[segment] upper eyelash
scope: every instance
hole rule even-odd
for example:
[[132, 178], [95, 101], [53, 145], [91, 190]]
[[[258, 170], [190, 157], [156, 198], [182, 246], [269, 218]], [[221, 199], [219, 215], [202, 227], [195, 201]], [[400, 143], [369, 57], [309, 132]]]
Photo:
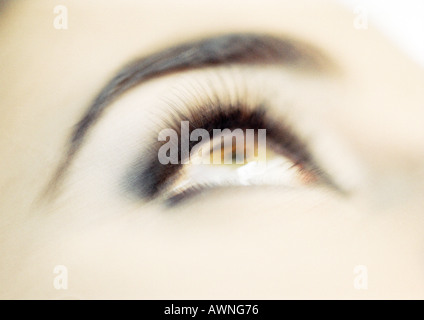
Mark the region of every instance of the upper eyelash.
[[[197, 104], [186, 106], [183, 111], [176, 109], [163, 121], [164, 125], [159, 129], [168, 128], [174, 129], [181, 141], [180, 128], [181, 121], [189, 121], [191, 131], [197, 128], [202, 128], [211, 133], [213, 129], [223, 129], [227, 128], [231, 130], [237, 128], [244, 129], [267, 129], [267, 145], [271, 145], [276, 152], [290, 159], [293, 163], [313, 172], [320, 176], [323, 175], [308, 150], [305, 143], [295, 134], [293, 129], [282, 119], [277, 120], [276, 116], [271, 116], [269, 110], [264, 103], [257, 103], [253, 104], [245, 99], [236, 98], [234, 102], [229, 102], [225, 99], [221, 99], [217, 93], [210, 99], [196, 98]], [[152, 137], [151, 142], [142, 158], [138, 159], [131, 169], [128, 176], [130, 191], [139, 197], [147, 199], [152, 199], [158, 196], [172, 182], [182, 165], [178, 164], [163, 165], [159, 163], [157, 155], [159, 149], [164, 142], [156, 141], [159, 130]], [[189, 149], [190, 151], [198, 142], [190, 142]], [[181, 156], [179, 147], [179, 161]]]

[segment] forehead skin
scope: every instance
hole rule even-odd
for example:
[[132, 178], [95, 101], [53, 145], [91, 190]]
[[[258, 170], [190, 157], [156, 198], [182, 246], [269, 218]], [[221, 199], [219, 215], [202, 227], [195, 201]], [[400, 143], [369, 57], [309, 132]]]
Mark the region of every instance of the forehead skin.
[[[235, 1], [230, 4], [223, 1], [67, 1], [70, 29], [61, 31], [53, 28], [53, 9], [59, 1], [13, 1], [0, 15], [0, 105], [2, 112], [0, 120], [0, 297], [13, 298], [320, 298], [424, 298], [423, 219], [424, 164], [424, 108], [424, 73], [377, 33], [373, 27], [363, 31], [353, 28], [354, 14], [326, 1]], [[317, 191], [293, 192], [282, 197], [281, 190], [257, 189], [246, 191], [235, 190], [231, 195], [216, 193], [204, 201], [170, 213], [148, 206], [122, 205], [102, 197], [102, 193], [72, 193], [54, 205], [37, 202], [37, 198], [60, 160], [70, 131], [97, 93], [118, 68], [127, 61], [194, 38], [231, 32], [259, 32], [290, 35], [310, 43], [326, 52], [342, 70], [338, 92], [334, 93], [341, 101], [327, 113], [328, 123], [348, 141], [367, 168], [365, 181], [352, 200]], [[369, 290], [358, 291], [353, 288], [353, 267], [364, 264], [368, 268]], [[55, 290], [52, 284], [55, 265], [66, 265], [69, 273], [69, 290]]]

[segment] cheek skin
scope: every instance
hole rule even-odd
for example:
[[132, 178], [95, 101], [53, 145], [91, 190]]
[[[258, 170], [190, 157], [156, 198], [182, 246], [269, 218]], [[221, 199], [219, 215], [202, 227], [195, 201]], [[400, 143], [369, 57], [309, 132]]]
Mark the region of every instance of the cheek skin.
[[[121, 207], [126, 214], [123, 220], [121, 211], [100, 205], [76, 212], [68, 208], [62, 211], [61, 217], [44, 219], [27, 223], [25, 247], [28, 255], [19, 267], [19, 275], [9, 280], [15, 284], [15, 295], [31, 298], [40, 294], [49, 298], [60, 298], [66, 296], [77, 298], [212, 298], [217, 296], [230, 299], [279, 298], [299, 297], [314, 298], [371, 298], [382, 297], [422, 296], [422, 287], [415, 284], [422, 282], [419, 257], [422, 240], [414, 218], [406, 222], [400, 232], [396, 212], [378, 215], [363, 208], [360, 203], [354, 204], [323, 190], [283, 192], [274, 189], [238, 190], [229, 195], [213, 191], [204, 201], [196, 202], [177, 210], [170, 215], [154, 208]], [[51, 288], [52, 271], [55, 265], [66, 265], [72, 278], [72, 284], [66, 293]], [[372, 277], [372, 287], [361, 293], [353, 289], [353, 267], [366, 264]], [[87, 221], [82, 224], [82, 215]]]

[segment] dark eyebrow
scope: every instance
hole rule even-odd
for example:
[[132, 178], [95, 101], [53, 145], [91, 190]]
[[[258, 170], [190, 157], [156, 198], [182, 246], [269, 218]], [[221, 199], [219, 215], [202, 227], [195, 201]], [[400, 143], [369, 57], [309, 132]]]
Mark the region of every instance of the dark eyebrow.
[[230, 64], [282, 64], [293, 67], [302, 72], [316, 72], [330, 69], [331, 63], [320, 51], [311, 46], [296, 40], [260, 34], [243, 34], [223, 35], [199, 40], [175, 46], [135, 60], [124, 66], [104, 87], [90, 105], [86, 112], [75, 126], [68, 143], [68, 148], [62, 161], [59, 165], [53, 178], [49, 185], [56, 185], [82, 145], [89, 131], [101, 116], [107, 107], [120, 96], [138, 85], [151, 79], [181, 71], [221, 65]]

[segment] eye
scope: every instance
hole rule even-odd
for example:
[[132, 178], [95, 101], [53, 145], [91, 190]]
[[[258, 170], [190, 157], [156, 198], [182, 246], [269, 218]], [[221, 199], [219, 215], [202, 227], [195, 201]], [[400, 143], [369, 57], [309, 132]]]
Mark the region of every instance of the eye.
[[[284, 156], [275, 152], [271, 146], [260, 147], [259, 143], [248, 144], [244, 143], [242, 148], [237, 148], [237, 137], [230, 147], [226, 147], [221, 138], [226, 138], [219, 136], [213, 138], [210, 143], [200, 143], [195, 146], [196, 150], [190, 154], [189, 163], [181, 167], [179, 172], [164, 192], [164, 198], [174, 203], [184, 197], [192, 196], [202, 190], [218, 187], [268, 185], [291, 187], [296, 187], [316, 182], [316, 175], [304, 169], [301, 164], [296, 163]], [[229, 138], [234, 138], [233, 134]]]
[[[190, 107], [186, 113], [178, 112], [167, 121], [167, 128], [160, 132], [175, 133], [152, 142], [149, 151], [149, 159], [142, 159], [135, 166], [131, 174], [133, 191], [143, 198], [159, 200], [172, 205], [180, 202], [208, 189], [227, 187], [255, 186], [262, 185], [281, 186], [293, 188], [326, 181], [326, 175], [319, 168], [305, 145], [285, 121], [270, 113], [264, 105], [249, 106], [245, 104], [234, 103], [230, 104], [215, 101], [211, 104], [194, 107]], [[161, 156], [168, 157], [168, 161], [161, 161]], [[188, 146], [188, 152], [184, 152], [184, 146]], [[203, 134], [199, 134], [199, 130], [203, 130]]]

